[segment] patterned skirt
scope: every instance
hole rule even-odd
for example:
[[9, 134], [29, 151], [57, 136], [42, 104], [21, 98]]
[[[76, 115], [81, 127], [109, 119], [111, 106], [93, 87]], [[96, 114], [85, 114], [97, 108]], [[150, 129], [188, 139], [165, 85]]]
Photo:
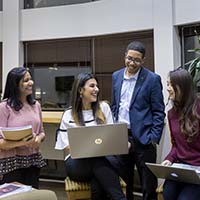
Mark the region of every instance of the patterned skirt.
[[25, 156], [17, 155], [13, 157], [4, 158], [0, 159], [0, 175], [3, 175], [8, 173], [17, 169], [23, 168], [27, 168], [31, 166], [34, 166], [40, 168], [44, 167], [46, 164], [40, 152], [35, 154], [29, 155], [30, 156]]

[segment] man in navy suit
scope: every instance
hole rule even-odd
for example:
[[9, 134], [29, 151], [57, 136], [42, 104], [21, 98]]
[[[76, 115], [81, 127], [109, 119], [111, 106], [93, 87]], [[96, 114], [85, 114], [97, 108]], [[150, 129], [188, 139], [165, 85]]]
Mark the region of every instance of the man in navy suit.
[[139, 175], [143, 194], [143, 200], [153, 200], [157, 199], [156, 191], [157, 185], [157, 179], [146, 166], [144, 162], [156, 162], [156, 144], [158, 144], [160, 140], [164, 124], [165, 115], [161, 80], [160, 76], [150, 71], [142, 66], [144, 62], [145, 54], [145, 47], [141, 42], [135, 41], [128, 44], [125, 56], [125, 63], [126, 67], [113, 73], [112, 78], [112, 111], [116, 122], [124, 122], [128, 124], [129, 140], [129, 154], [120, 156], [113, 157], [111, 161], [127, 184], [127, 199], [132, 200], [134, 168], [136, 164]]

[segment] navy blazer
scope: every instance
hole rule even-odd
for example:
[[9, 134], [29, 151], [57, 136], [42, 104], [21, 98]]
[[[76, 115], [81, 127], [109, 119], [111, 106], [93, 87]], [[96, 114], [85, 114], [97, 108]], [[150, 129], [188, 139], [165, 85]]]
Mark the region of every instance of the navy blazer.
[[[148, 144], [153, 142], [158, 144], [161, 137], [164, 124], [165, 112], [165, 107], [163, 99], [162, 89], [162, 85], [160, 76], [143, 67], [141, 67], [136, 83], [132, 97], [129, 109], [130, 122], [130, 126], [133, 138], [140, 143], [144, 145]], [[121, 90], [124, 76], [124, 72], [126, 68], [123, 68], [113, 73], [112, 78], [112, 110], [115, 120], [118, 121], [119, 106]]]

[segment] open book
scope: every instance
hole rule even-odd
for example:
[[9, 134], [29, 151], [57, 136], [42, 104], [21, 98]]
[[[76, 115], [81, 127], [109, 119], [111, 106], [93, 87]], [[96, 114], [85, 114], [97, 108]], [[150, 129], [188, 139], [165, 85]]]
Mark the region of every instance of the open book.
[[6, 128], [1, 127], [0, 129], [2, 133], [3, 138], [6, 140], [15, 141], [24, 140], [26, 141], [32, 138], [33, 137], [32, 130], [32, 126], [30, 125], [26, 126], [16, 127], [4, 127]]
[[4, 197], [5, 197], [19, 193], [24, 192], [30, 191], [32, 190], [32, 186], [30, 186], [19, 184], [10, 183], [6, 183], [0, 186], [0, 199]]

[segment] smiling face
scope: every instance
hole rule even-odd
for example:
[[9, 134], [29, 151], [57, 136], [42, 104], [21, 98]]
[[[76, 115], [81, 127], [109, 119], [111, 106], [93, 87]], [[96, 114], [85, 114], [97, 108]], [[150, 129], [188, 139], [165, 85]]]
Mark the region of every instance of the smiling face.
[[169, 95], [168, 98], [173, 101], [175, 100], [175, 92], [173, 86], [172, 87], [171, 82], [169, 78], [168, 77], [167, 84], [167, 90]]
[[21, 98], [27, 97], [28, 95], [32, 94], [32, 90], [33, 82], [32, 78], [29, 72], [26, 72], [23, 78], [20, 80], [19, 85], [19, 89]]
[[83, 108], [86, 109], [91, 109], [91, 104], [92, 102], [96, 102], [97, 100], [98, 95], [99, 91], [98, 85], [96, 79], [92, 78], [92, 79], [87, 80], [83, 88], [81, 88], [80, 93], [82, 100]]
[[127, 75], [131, 76], [132, 75], [136, 74], [138, 70], [139, 70], [141, 66], [144, 62], [144, 59], [142, 53], [138, 52], [140, 51], [132, 50], [128, 50], [125, 56], [125, 64], [127, 68], [127, 72], [126, 70]]
[[173, 101], [180, 102], [180, 100], [182, 96], [182, 94], [179, 86], [177, 84], [174, 89], [174, 85], [173, 87], [170, 80], [168, 77], [167, 84], [167, 90], [169, 95], [168, 98]]

